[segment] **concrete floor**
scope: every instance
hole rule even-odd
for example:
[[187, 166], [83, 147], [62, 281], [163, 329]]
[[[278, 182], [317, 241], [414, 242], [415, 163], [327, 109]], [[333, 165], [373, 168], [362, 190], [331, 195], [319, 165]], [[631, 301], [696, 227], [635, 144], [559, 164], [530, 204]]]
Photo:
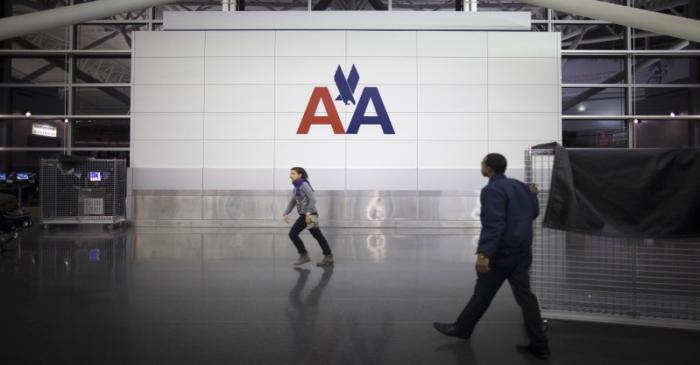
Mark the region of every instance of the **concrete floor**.
[[[469, 342], [442, 336], [431, 328], [432, 321], [453, 321], [471, 294], [475, 278], [473, 252], [476, 232], [460, 230], [388, 230], [330, 229], [326, 232], [337, 259], [335, 268], [325, 270], [310, 264], [296, 271], [291, 264], [296, 254], [284, 231], [265, 229], [133, 229], [110, 231], [94, 228], [33, 229], [0, 258], [0, 364], [443, 364], [533, 364], [545, 362], [515, 352], [514, 345], [525, 342], [519, 310], [508, 287], [502, 289]], [[553, 364], [696, 364], [700, 356], [700, 332], [561, 321], [550, 321], [549, 330]], [[314, 259], [320, 259], [320, 249], [307, 233], [302, 234]]]

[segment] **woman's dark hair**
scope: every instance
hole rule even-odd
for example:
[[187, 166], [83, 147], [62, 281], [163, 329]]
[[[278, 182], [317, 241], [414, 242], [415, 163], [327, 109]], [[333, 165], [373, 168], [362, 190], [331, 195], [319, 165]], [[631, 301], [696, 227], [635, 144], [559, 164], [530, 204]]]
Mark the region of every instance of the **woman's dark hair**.
[[307, 179], [308, 177], [308, 175], [305, 169], [301, 167], [293, 167], [289, 170], [292, 170], [296, 172], [301, 175], [302, 178]]
[[503, 155], [496, 153], [489, 153], [484, 159], [484, 164], [490, 167], [496, 174], [501, 175], [505, 173], [507, 165], [507, 160]]

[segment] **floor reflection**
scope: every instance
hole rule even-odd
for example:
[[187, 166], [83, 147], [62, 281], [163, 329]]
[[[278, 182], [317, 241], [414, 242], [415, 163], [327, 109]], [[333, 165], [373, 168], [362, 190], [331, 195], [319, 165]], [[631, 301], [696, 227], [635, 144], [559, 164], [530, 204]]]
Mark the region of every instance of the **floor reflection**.
[[[330, 229], [326, 231], [337, 260], [334, 268], [318, 268], [312, 264], [294, 270], [295, 251], [284, 230], [159, 228], [106, 231], [96, 227], [75, 229], [33, 229], [22, 237], [16, 249], [0, 255], [0, 341], [3, 351], [3, 364], [225, 364], [468, 364], [528, 364], [534, 362], [514, 351], [514, 345], [522, 340], [521, 314], [509, 290], [501, 290], [469, 343], [439, 335], [430, 324], [436, 320], [449, 320], [461, 309], [474, 287], [474, 232], [458, 230], [426, 230]], [[685, 363], [700, 356], [696, 332], [688, 332], [551, 321], [550, 335], [556, 363], [621, 364], [632, 358], [638, 363]], [[320, 249], [308, 246], [315, 259], [320, 259]]]
[[[305, 268], [295, 268], [294, 271], [298, 274], [296, 282], [289, 293], [289, 302], [292, 308], [287, 308], [285, 314], [291, 326], [294, 339], [293, 343], [291, 361], [296, 364], [313, 363], [322, 363], [324, 358], [327, 359], [337, 349], [337, 345], [329, 342], [334, 340], [334, 336], [320, 336], [317, 324], [321, 295], [329, 283], [334, 271], [333, 267], [322, 268], [323, 273], [317, 284], [310, 290], [306, 296], [302, 298], [302, 294], [312, 270]], [[324, 346], [317, 346], [323, 342]]]

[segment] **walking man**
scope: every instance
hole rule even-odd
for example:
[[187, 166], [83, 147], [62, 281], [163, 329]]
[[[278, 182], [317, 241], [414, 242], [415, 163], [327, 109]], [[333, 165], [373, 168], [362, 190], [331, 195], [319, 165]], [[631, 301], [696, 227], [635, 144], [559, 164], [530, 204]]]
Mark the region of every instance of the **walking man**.
[[490, 180], [481, 192], [481, 221], [482, 225], [477, 252], [478, 257], [476, 265], [477, 279], [473, 295], [454, 323], [434, 323], [434, 328], [445, 335], [469, 340], [475, 326], [488, 308], [493, 298], [505, 280], [509, 282], [515, 298], [523, 313], [526, 332], [530, 340], [530, 344], [516, 346], [519, 351], [528, 353], [542, 359], [549, 359], [550, 352], [547, 339], [543, 330], [541, 316], [537, 299], [530, 289], [529, 271], [532, 261], [533, 221], [539, 214], [539, 205], [536, 196], [538, 188], [534, 185], [529, 186], [522, 182], [505, 177], [507, 161], [503, 155], [493, 153], [487, 155], [481, 163], [481, 173]]

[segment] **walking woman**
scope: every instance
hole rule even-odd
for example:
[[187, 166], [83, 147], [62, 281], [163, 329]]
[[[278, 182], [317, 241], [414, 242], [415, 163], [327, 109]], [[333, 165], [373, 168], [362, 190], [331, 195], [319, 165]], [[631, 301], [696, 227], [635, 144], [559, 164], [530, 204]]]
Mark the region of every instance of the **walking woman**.
[[304, 229], [308, 227], [311, 234], [318, 242], [323, 252], [324, 256], [323, 260], [316, 264], [320, 267], [333, 266], [334, 259], [328, 243], [321, 231], [318, 225], [318, 213], [316, 209], [316, 200], [314, 191], [309, 182], [307, 173], [302, 167], [294, 167], [290, 169], [290, 178], [294, 187], [293, 196], [288, 205], [283, 216], [284, 222], [289, 223], [289, 215], [295, 205], [299, 214], [299, 218], [294, 223], [289, 233], [289, 236], [296, 248], [300, 256], [294, 265], [298, 266], [310, 261], [308, 253], [299, 235]]

